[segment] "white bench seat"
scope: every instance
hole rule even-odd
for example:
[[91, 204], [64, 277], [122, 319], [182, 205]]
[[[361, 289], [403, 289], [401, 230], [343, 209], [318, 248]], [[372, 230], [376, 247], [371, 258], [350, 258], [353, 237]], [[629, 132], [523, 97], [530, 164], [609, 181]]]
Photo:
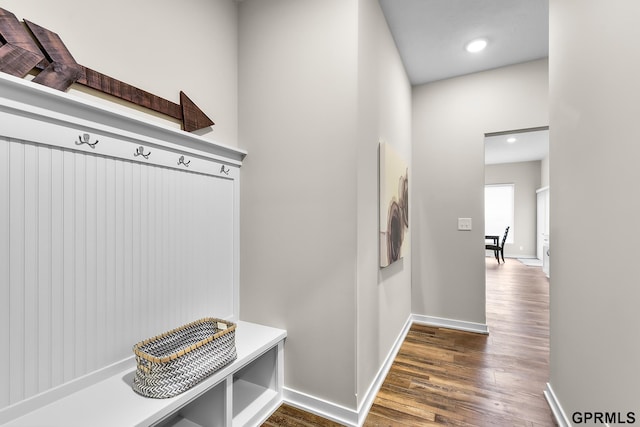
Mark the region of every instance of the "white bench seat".
[[[236, 330], [237, 359], [189, 390], [173, 398], [157, 399], [143, 397], [132, 390], [131, 385], [135, 370], [135, 361], [132, 357], [122, 363], [122, 369], [108, 377], [11, 420], [4, 425], [14, 427], [34, 427], [38, 426], [57, 427], [113, 427], [162, 425], [167, 426], [234, 426], [255, 425], [268, 417], [282, 402], [283, 343], [287, 332], [280, 329], [239, 321]], [[203, 415], [198, 406], [216, 409], [211, 413]], [[206, 418], [200, 422], [190, 418], [190, 413], [195, 418]], [[199, 399], [209, 399], [205, 404], [199, 404]]]

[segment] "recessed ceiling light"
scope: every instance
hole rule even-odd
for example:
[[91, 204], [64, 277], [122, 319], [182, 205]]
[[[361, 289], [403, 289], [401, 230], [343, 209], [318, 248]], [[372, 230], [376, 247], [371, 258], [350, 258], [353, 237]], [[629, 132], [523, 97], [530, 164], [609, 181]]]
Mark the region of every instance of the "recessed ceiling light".
[[509, 137], [507, 140], [508, 143], [514, 143], [518, 140], [514, 137]]
[[472, 53], [476, 53], [481, 51], [485, 49], [487, 45], [487, 40], [483, 39], [475, 39], [468, 43], [465, 48], [468, 52]]

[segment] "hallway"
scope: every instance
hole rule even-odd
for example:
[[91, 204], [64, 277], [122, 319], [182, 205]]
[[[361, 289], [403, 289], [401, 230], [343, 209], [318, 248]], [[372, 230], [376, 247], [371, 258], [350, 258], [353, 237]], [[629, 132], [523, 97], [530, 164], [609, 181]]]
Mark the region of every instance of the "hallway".
[[[420, 426], [429, 425], [484, 426], [489, 425], [539, 427], [556, 425], [542, 393], [548, 380], [549, 362], [549, 283], [539, 267], [529, 267], [512, 258], [499, 266], [493, 258], [486, 258], [487, 286], [487, 321], [490, 332], [488, 336], [413, 324], [365, 422], [364, 426]], [[285, 405], [266, 422], [265, 426], [334, 426], [338, 424], [309, 416]]]

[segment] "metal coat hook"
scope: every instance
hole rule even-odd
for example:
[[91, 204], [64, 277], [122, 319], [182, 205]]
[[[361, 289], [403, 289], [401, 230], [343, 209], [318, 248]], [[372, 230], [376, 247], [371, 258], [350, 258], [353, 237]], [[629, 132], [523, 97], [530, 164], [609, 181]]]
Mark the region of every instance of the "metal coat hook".
[[190, 163], [190, 160], [186, 162], [184, 160], [185, 158], [183, 154], [179, 159], [178, 161], [178, 165], [182, 164], [188, 167]]
[[142, 156], [146, 159], [148, 159], [148, 158], [151, 153], [151, 152], [144, 154], [144, 148], [143, 146], [139, 146], [141, 147], [137, 148], [135, 154], [134, 152], [134, 156]]
[[230, 169], [228, 168], [227, 167], [225, 171], [225, 167], [226, 166], [222, 165], [220, 171], [220, 173], [224, 173], [225, 175], [229, 175]]
[[80, 145], [85, 144], [89, 145], [91, 148], [95, 148], [95, 145], [100, 141], [96, 140], [94, 143], [90, 143], [90, 135], [87, 133], [82, 134], [84, 135], [79, 135], [79, 142], [76, 142], [76, 145]]

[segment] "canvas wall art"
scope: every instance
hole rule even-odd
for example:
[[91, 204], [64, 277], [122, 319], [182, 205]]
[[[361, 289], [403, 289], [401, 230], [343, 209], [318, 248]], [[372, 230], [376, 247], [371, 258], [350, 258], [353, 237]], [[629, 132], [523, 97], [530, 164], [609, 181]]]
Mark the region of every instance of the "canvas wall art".
[[409, 211], [408, 166], [388, 143], [380, 142], [379, 166], [380, 238], [380, 266], [385, 268], [409, 253], [408, 231], [409, 227]]

